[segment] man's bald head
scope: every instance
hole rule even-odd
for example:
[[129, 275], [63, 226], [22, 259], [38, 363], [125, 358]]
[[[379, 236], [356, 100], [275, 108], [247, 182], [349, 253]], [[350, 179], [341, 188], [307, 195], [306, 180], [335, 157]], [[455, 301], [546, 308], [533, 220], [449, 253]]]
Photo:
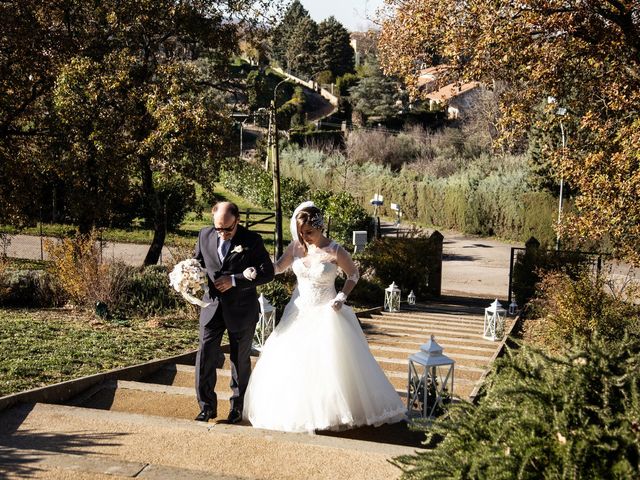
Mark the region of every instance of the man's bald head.
[[239, 211], [238, 207], [235, 203], [228, 201], [216, 203], [212, 209], [214, 227], [220, 236], [225, 240], [232, 238], [236, 231], [239, 218]]

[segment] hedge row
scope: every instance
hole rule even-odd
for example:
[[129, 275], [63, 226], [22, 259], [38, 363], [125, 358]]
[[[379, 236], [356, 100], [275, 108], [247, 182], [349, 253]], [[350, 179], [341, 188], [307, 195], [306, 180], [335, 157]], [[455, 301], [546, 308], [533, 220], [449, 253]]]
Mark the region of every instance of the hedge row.
[[526, 166], [524, 162], [510, 161], [487, 168], [486, 162], [481, 166], [470, 165], [468, 169], [443, 178], [427, 178], [407, 169], [397, 172], [370, 163], [362, 165], [352, 164], [341, 155], [328, 155], [323, 157], [315, 152], [294, 149], [284, 151], [281, 157], [281, 170], [284, 176], [296, 179], [303, 179], [316, 187], [334, 191], [346, 191], [356, 198], [364, 208], [370, 209], [369, 201], [375, 193], [383, 194], [386, 205], [380, 209], [381, 215], [395, 216], [389, 207], [392, 202], [401, 205], [405, 221], [414, 222], [455, 230], [470, 234], [493, 235], [512, 240], [525, 241], [532, 236], [540, 240], [542, 244], [549, 245], [555, 241], [554, 223], [557, 217], [557, 198], [549, 193], [530, 190], [526, 183]]

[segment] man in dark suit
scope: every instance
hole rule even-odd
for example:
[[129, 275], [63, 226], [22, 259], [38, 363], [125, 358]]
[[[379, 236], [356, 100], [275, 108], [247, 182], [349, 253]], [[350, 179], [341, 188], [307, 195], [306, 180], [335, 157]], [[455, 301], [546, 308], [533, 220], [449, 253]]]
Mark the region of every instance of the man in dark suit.
[[207, 271], [209, 294], [205, 294], [203, 300], [211, 304], [202, 309], [200, 315], [199, 348], [196, 359], [196, 392], [201, 411], [195, 420], [206, 421], [217, 416], [217, 397], [214, 390], [216, 383], [216, 367], [220, 367], [224, 357], [221, 350], [221, 342], [225, 329], [229, 333], [232, 396], [228, 422], [237, 424], [242, 418], [243, 402], [251, 371], [250, 353], [255, 329], [259, 314], [259, 307], [256, 287], [272, 280], [274, 276], [273, 264], [260, 236], [239, 225], [239, 213], [237, 205], [230, 202], [220, 202], [213, 207], [213, 226], [202, 229], [199, 233], [194, 256]]

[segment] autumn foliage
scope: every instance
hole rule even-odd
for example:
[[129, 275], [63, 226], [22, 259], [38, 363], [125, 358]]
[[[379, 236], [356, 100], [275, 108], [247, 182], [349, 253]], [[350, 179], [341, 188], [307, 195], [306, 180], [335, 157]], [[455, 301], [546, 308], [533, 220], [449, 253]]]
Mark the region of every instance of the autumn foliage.
[[[415, 98], [423, 95], [417, 84], [417, 75], [421, 65], [448, 64], [444, 81], [462, 82], [477, 79], [490, 88], [498, 83], [506, 86], [500, 93], [499, 142], [506, 148], [521, 148], [532, 128], [559, 133], [561, 120], [568, 140], [564, 152], [560, 143], [545, 146], [544, 154], [552, 159], [557, 178], [562, 176], [577, 193], [575, 200], [578, 214], [562, 223], [561, 232], [578, 240], [607, 239], [616, 253], [640, 264], [640, 78], [640, 7], [637, 1], [626, 0], [575, 1], [553, 0], [523, 0], [519, 2], [497, 2], [490, 0], [387, 0], [379, 49], [382, 64], [386, 72], [403, 77]], [[566, 109], [564, 116], [557, 115], [559, 106]], [[554, 97], [557, 103], [548, 103], [548, 97]]]

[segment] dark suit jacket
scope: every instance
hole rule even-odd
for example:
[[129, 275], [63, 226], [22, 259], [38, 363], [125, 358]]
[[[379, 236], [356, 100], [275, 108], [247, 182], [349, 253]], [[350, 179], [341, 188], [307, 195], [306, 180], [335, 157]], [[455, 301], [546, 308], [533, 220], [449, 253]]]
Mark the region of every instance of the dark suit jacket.
[[[218, 248], [219, 236], [213, 227], [203, 228], [199, 233], [194, 256], [206, 270], [209, 284], [209, 294], [205, 294], [203, 301], [212, 303], [208, 307], [201, 309], [200, 318], [201, 324], [205, 325], [210, 322], [220, 305], [227, 330], [237, 332], [253, 327], [258, 320], [259, 310], [258, 298], [256, 290], [257, 286], [271, 281], [274, 276], [273, 264], [260, 236], [239, 225], [233, 238], [227, 255], [221, 265], [218, 255]], [[223, 275], [232, 275], [235, 279], [236, 286], [223, 293], [218, 291], [213, 284], [213, 280]], [[252, 281], [245, 279], [242, 272], [249, 267], [254, 267], [257, 272], [257, 278]], [[235, 251], [239, 247], [243, 248], [241, 252]]]

